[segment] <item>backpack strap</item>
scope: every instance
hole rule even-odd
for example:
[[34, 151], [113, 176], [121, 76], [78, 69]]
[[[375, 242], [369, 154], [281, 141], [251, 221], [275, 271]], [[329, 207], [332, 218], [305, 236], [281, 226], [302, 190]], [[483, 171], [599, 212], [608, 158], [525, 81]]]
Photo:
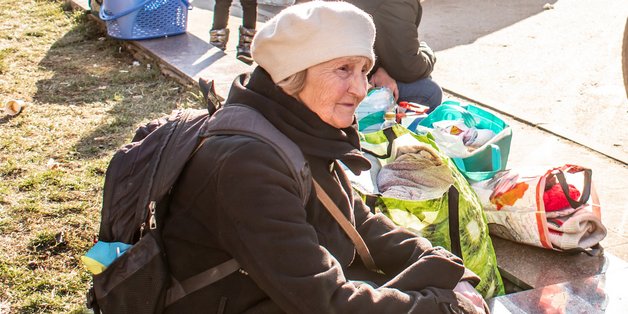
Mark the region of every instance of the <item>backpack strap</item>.
[[288, 166], [292, 175], [297, 180], [304, 206], [308, 201], [312, 186], [310, 169], [300, 148], [291, 140], [273, 125], [258, 111], [248, 106], [241, 104], [231, 104], [230, 106], [224, 107], [216, 112], [210, 119], [204, 133], [200, 136], [223, 135], [229, 134], [238, 135], [243, 135], [255, 138], [272, 146]]
[[242, 266], [233, 258], [229, 260], [180, 282], [171, 275], [171, 287], [166, 291], [165, 306], [166, 307], [176, 302], [187, 295], [212, 284], [220, 280], [237, 271]]

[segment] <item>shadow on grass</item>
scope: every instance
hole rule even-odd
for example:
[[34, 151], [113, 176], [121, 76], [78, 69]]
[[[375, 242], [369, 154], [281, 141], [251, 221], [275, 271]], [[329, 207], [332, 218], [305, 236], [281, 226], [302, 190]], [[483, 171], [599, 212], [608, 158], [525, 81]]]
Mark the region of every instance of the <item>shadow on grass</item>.
[[17, 116], [14, 116], [6, 115], [0, 118], [0, 125], [7, 123]]
[[80, 19], [74, 28], [54, 43], [39, 65], [43, 68], [53, 73], [52, 77], [38, 81], [34, 100], [42, 104], [68, 106], [68, 114], [75, 114], [76, 127], [84, 127], [93, 130], [80, 138], [73, 147], [79, 159], [99, 158], [108, 154], [130, 140], [135, 130], [141, 123], [167, 114], [191, 97], [195, 98], [191, 91], [160, 74], [159, 69], [149, 64], [140, 64], [124, 47], [123, 43], [106, 37], [105, 33], [98, 23], [87, 17], [87, 12]]

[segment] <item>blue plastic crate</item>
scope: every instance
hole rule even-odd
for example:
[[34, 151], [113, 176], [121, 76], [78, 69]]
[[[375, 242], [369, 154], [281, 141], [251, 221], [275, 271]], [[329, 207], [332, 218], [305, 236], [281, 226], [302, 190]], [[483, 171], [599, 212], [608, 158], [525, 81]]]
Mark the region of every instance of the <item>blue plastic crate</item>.
[[107, 32], [110, 37], [125, 40], [135, 40], [146, 39], [177, 35], [186, 32], [187, 26], [187, 18], [189, 3], [187, 0], [105, 0], [100, 10], [99, 16], [107, 25]]

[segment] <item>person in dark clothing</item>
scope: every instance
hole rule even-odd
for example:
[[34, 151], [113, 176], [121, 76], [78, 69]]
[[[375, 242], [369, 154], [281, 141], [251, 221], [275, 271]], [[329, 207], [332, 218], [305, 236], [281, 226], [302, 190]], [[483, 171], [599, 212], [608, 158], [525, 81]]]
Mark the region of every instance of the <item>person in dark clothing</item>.
[[465, 267], [459, 258], [398, 226], [382, 214], [375, 214], [355, 195], [340, 162], [355, 173], [370, 169], [370, 162], [362, 155], [354, 112], [367, 91], [367, 75], [374, 62], [373, 44], [376, 30], [369, 15], [349, 3], [315, 1], [288, 7], [266, 23], [253, 40], [252, 55], [258, 66], [250, 73], [235, 78], [224, 107], [246, 105], [258, 111], [273, 125], [300, 148], [309, 165], [312, 179], [319, 184], [363, 238], [380, 273], [367, 270], [356, 256], [356, 247], [321, 202], [317, 190], [312, 188], [306, 204], [301, 197], [298, 183], [291, 173], [290, 168], [270, 144], [242, 135], [215, 135], [208, 138], [189, 161], [171, 195], [170, 212], [164, 224], [163, 239], [171, 272], [177, 280], [182, 281], [234, 257], [241, 269], [185, 297], [165, 309], [170, 313], [486, 313], [486, 303], [473, 287], [480, 279]]
[[367, 12], [371, 15], [375, 23], [377, 32], [375, 43], [376, 64], [370, 74], [370, 82], [374, 87], [385, 86], [391, 90], [398, 101], [409, 101], [429, 106], [431, 111], [442, 103], [442, 88], [430, 76], [436, 62], [435, 54], [427, 44], [419, 39], [418, 30], [422, 15], [422, 7], [419, 0], [346, 0]]
[[[251, 43], [256, 31], [257, 13], [257, 0], [240, 0], [243, 13], [243, 24], [239, 28], [239, 42], [237, 48], [236, 57], [240, 60], [251, 65], [253, 61], [251, 56], [250, 47]], [[227, 27], [229, 17], [229, 13], [232, 0], [215, 0], [212, 30], [210, 30], [210, 44], [224, 51], [226, 48], [229, 36], [229, 30]]]

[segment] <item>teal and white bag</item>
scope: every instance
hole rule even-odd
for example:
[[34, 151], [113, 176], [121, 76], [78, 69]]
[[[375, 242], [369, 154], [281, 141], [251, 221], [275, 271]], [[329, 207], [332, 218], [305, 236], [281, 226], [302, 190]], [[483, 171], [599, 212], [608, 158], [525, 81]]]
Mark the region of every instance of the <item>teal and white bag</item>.
[[481, 181], [492, 178], [497, 172], [506, 169], [512, 137], [512, 128], [500, 118], [494, 114], [476, 106], [469, 104], [463, 105], [455, 101], [445, 101], [425, 118], [419, 122], [419, 126], [429, 128], [431, 133], [439, 147], [452, 159], [456, 166], [465, 177], [473, 181]]

